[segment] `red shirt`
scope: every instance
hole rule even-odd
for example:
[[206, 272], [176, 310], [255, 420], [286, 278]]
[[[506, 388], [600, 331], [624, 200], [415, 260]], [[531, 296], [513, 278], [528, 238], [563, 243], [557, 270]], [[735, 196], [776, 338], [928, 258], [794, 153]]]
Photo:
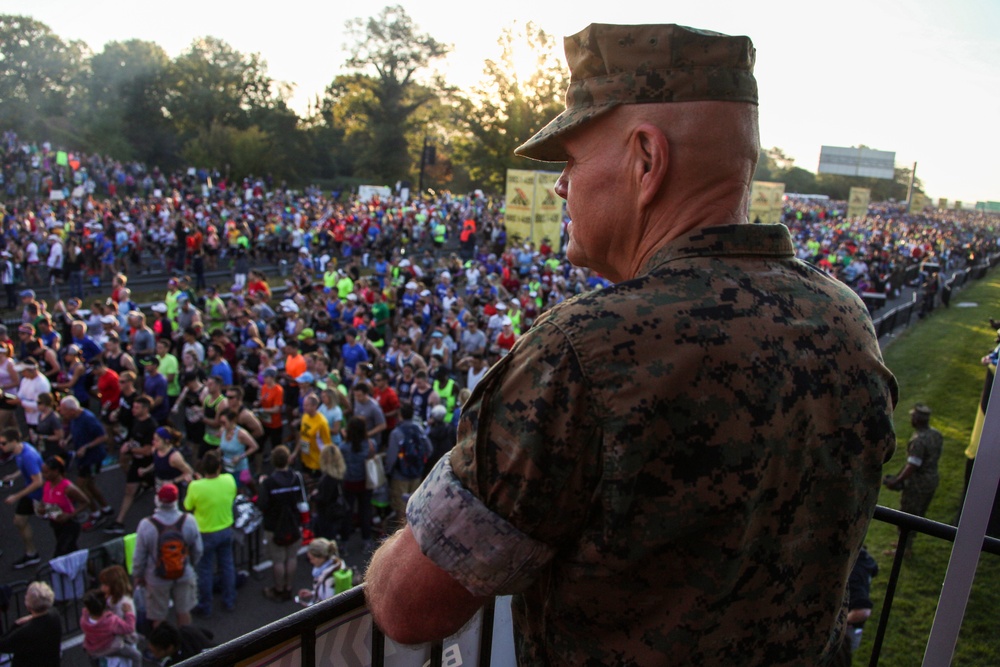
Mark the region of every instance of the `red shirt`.
[[379, 404], [386, 418], [386, 431], [391, 430], [396, 426], [398, 419], [398, 415], [389, 416], [391, 412], [396, 412], [400, 407], [400, 402], [395, 390], [390, 387], [381, 390], [376, 387], [373, 391], [373, 396]]
[[113, 370], [109, 368], [100, 376], [97, 382], [97, 388], [100, 398], [102, 409], [110, 410], [118, 406], [121, 392], [119, 380], [119, 375]]
[[[276, 384], [272, 387], [265, 384], [260, 387], [261, 407], [266, 408], [281, 407], [283, 404], [283, 389], [281, 385]], [[283, 425], [280, 411], [266, 416], [265, 415], [264, 426], [271, 428], [279, 428]]]
[[271, 295], [271, 291], [268, 285], [264, 281], [258, 280], [248, 282], [247, 289], [248, 296], [253, 296], [258, 292], [266, 294], [270, 299]]

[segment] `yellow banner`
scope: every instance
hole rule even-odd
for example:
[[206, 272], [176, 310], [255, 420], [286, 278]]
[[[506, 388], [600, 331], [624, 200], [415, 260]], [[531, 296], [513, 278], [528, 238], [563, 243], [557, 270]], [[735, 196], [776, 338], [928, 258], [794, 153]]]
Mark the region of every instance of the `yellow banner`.
[[513, 242], [533, 241], [536, 247], [540, 245], [543, 239], [548, 238], [555, 252], [560, 249], [562, 223], [564, 202], [553, 190], [560, 173], [554, 172], [509, 169], [507, 173], [505, 215], [505, 222], [508, 238]]
[[783, 208], [784, 184], [771, 182], [756, 181], [752, 183], [749, 217], [750, 221], [771, 224], [780, 222]]
[[943, 210], [947, 209], [947, 198], [939, 198], [938, 203], [938, 209]]
[[534, 195], [535, 171], [508, 169], [507, 174], [505, 210], [505, 223], [508, 240], [512, 243], [516, 242], [521, 243], [531, 238], [532, 218]]
[[868, 207], [870, 202], [871, 192], [869, 188], [852, 187], [849, 194], [847, 212], [849, 218], [866, 218], [868, 211]]
[[536, 176], [534, 195], [535, 206], [533, 236], [536, 246], [540, 245], [541, 241], [547, 238], [554, 252], [560, 252], [564, 200], [555, 193], [554, 188], [560, 174], [555, 172], [535, 172]]
[[962, 210], [962, 201], [960, 200], [955, 200], [954, 205], [954, 209], [957, 210]]
[[911, 197], [909, 208], [909, 212], [914, 213], [922, 212], [925, 207], [929, 204], [928, 198], [922, 194], [914, 192]]

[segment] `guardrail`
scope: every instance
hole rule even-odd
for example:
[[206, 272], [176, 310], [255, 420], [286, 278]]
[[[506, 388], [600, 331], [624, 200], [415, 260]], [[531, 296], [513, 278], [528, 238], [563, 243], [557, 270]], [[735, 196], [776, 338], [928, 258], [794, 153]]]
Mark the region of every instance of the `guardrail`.
[[[441, 642], [410, 647], [397, 644], [386, 638], [373, 623], [365, 602], [362, 585], [284, 618], [186, 661], [185, 667], [247, 664], [262, 667], [294, 664], [309, 667], [332, 664], [361, 667], [417, 667], [429, 663], [433, 667], [449, 664], [477, 664], [483, 667], [507, 667], [513, 652], [509, 618], [503, 612], [503, 597], [487, 605], [476, 619], [459, 635]], [[953, 542], [958, 531], [955, 527], [878, 505], [873, 519], [898, 527], [901, 532], [898, 544], [903, 546], [910, 533], [916, 533]], [[883, 601], [869, 665], [877, 667], [898, 583], [904, 552], [901, 547], [896, 550]], [[1000, 540], [987, 536], [983, 541], [982, 552], [1000, 556]]]
[[[119, 537], [88, 549], [86, 564], [80, 572], [81, 582], [78, 588], [75, 578], [56, 572], [49, 563], [42, 564], [29, 580], [22, 580], [6, 585], [7, 608], [0, 607], [0, 634], [5, 633], [17, 618], [27, 613], [23, 605], [23, 596], [31, 581], [43, 581], [50, 584], [58, 595], [54, 607], [59, 612], [63, 628], [63, 637], [68, 638], [79, 631], [79, 620], [82, 610], [82, 592], [98, 587], [97, 578], [101, 570], [111, 565], [126, 565], [123, 538]], [[261, 556], [262, 528], [258, 527], [254, 532], [234, 541], [234, 563], [237, 571], [245, 571], [253, 577]]]

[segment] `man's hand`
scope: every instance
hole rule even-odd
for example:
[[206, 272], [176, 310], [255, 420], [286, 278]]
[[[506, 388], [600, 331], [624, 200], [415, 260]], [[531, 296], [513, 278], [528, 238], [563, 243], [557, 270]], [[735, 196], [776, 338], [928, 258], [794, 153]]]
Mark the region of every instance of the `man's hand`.
[[901, 485], [896, 476], [890, 475], [886, 475], [883, 479], [883, 483], [889, 490], [897, 491], [901, 489]]

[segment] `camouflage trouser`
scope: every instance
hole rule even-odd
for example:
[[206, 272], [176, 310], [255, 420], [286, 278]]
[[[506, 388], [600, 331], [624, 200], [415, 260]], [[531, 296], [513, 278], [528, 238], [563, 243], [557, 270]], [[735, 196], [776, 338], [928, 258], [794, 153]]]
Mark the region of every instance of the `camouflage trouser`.
[[900, 510], [916, 516], [925, 516], [927, 510], [935, 492], [938, 481], [937, 479], [929, 480], [912, 479], [906, 481], [901, 497]]
[[[920, 480], [908, 480], [902, 492], [900, 503], [901, 511], [917, 516], [925, 516], [936, 489], [938, 479], [930, 481]], [[913, 537], [910, 532], [905, 545], [900, 543], [899, 548], [909, 548]]]

